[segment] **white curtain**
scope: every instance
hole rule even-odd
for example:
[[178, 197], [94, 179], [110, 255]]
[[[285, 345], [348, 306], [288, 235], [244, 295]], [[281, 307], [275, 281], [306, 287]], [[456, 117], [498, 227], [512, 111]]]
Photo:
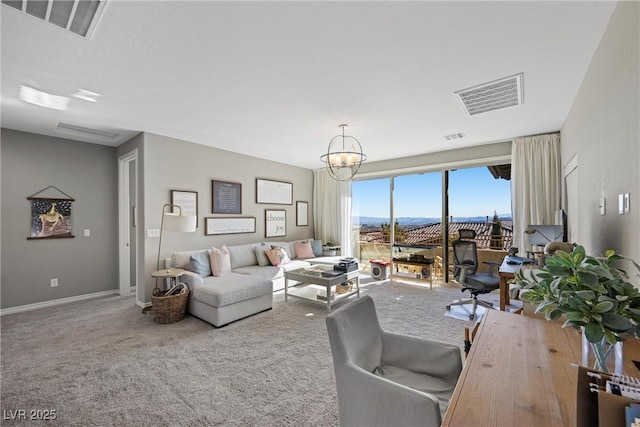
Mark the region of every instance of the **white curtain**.
[[352, 247], [351, 228], [352, 216], [351, 193], [351, 182], [342, 182], [332, 179], [326, 170], [322, 169], [314, 171], [313, 210], [315, 239], [320, 239], [325, 243], [329, 242], [336, 243], [341, 246], [341, 256], [352, 256]]
[[529, 249], [528, 236], [523, 232], [529, 224], [551, 225], [555, 224], [557, 212], [561, 207], [561, 176], [560, 153], [560, 134], [556, 133], [514, 139], [512, 147], [512, 160], [511, 183], [513, 223], [513, 246], [518, 247], [521, 255]]

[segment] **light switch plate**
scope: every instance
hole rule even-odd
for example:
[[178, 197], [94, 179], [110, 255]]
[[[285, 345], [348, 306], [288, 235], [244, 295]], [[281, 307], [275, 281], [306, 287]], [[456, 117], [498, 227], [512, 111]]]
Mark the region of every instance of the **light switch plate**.
[[152, 237], [159, 237], [160, 233], [160, 230], [158, 229], [147, 229], [147, 237], [151, 238]]
[[623, 196], [624, 202], [624, 214], [629, 214], [630, 212], [630, 193], [624, 193], [624, 198]]
[[623, 194], [619, 194], [618, 200], [619, 204], [619, 213], [620, 215], [624, 215], [624, 196]]

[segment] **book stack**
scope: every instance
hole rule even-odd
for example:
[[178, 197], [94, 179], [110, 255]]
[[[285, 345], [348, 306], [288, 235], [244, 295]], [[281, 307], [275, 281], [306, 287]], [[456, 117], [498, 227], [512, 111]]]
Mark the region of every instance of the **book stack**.
[[[323, 294], [318, 294], [316, 297], [317, 300], [322, 301], [327, 301], [327, 296]], [[330, 294], [330, 299], [332, 302], [335, 298], [335, 294]]]

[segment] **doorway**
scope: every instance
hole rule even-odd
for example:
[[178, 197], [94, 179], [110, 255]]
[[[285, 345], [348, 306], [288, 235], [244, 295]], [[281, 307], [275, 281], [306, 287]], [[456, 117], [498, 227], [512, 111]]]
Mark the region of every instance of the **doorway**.
[[133, 150], [119, 158], [119, 278], [119, 291], [120, 295], [129, 295], [132, 291], [137, 294], [137, 258], [138, 246], [136, 229], [137, 223], [137, 150]]

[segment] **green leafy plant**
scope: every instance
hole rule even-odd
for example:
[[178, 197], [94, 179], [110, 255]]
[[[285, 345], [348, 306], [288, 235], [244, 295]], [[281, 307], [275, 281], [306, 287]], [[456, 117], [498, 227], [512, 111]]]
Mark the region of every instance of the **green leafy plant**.
[[572, 327], [579, 330], [583, 329], [588, 341], [594, 343], [608, 342], [614, 344], [618, 341], [623, 341], [625, 333], [640, 338], [640, 290], [631, 283], [628, 274], [614, 265], [623, 259], [628, 259], [640, 272], [640, 266], [635, 262], [617, 254], [612, 250], [607, 251], [605, 257], [595, 257], [587, 255], [583, 246], [578, 246], [570, 253], [558, 251], [552, 256], [546, 259], [546, 264], [539, 272], [521, 270], [516, 276], [516, 280], [522, 289], [528, 289], [522, 295], [522, 299], [538, 305], [536, 312], [544, 313], [547, 320], [557, 320], [564, 314], [566, 318], [563, 327]]

